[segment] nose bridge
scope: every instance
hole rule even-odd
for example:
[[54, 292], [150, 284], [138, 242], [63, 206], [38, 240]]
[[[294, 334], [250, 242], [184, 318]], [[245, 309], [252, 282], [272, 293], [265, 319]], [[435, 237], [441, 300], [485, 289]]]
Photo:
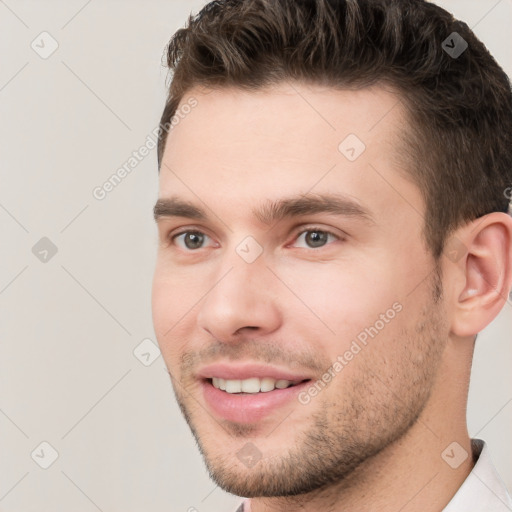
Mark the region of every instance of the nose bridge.
[[228, 258], [220, 265], [211, 291], [208, 295], [211, 302], [234, 309], [250, 309], [255, 310], [258, 302], [267, 294], [262, 283], [266, 282], [265, 274], [269, 272], [262, 257], [249, 263], [246, 261], [234, 251], [232, 256]]
[[269, 278], [270, 272], [266, 267], [265, 259], [261, 251], [255, 252], [257, 248], [252, 240], [245, 240], [229, 253], [223, 256], [217, 268], [209, 290], [201, 304], [198, 316], [199, 325], [220, 339], [229, 339], [235, 332], [244, 327], [258, 328], [262, 331], [269, 331], [275, 329], [279, 321], [279, 317], [275, 302], [272, 297], [272, 290]]
[[242, 299], [258, 298], [256, 297], [265, 292], [262, 285], [268, 278], [269, 271], [266, 266], [266, 259], [263, 246], [252, 236], [246, 236], [237, 245], [227, 248], [226, 252], [221, 256], [217, 277], [215, 281], [219, 290], [224, 288], [225, 296], [227, 297], [232, 294], [238, 295]]

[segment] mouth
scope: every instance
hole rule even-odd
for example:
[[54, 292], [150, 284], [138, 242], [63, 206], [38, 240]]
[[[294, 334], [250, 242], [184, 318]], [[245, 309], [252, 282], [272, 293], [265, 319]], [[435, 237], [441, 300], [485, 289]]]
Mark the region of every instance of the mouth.
[[230, 394], [249, 395], [253, 395], [261, 393], [268, 393], [278, 389], [285, 389], [296, 386], [304, 382], [310, 381], [310, 379], [306, 379], [293, 381], [282, 379], [277, 379], [270, 377], [265, 377], [261, 378], [257, 377], [253, 377], [245, 379], [226, 379], [218, 377], [213, 377], [206, 380], [215, 388]]
[[289, 381], [284, 379], [262, 378], [255, 377], [243, 379], [225, 379], [213, 377], [201, 379], [202, 394], [208, 410], [219, 419], [241, 424], [255, 424], [273, 416], [279, 414], [280, 416], [292, 408], [303, 407], [298, 399], [298, 394], [310, 385], [311, 379]]

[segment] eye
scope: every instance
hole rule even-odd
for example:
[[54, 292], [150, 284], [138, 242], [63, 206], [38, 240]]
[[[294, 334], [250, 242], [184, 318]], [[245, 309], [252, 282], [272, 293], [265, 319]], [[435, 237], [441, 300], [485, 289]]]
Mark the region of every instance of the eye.
[[186, 231], [176, 234], [171, 237], [171, 241], [176, 244], [181, 248], [185, 250], [196, 250], [202, 248], [205, 240], [209, 239], [211, 240], [209, 236], [199, 231]]
[[328, 231], [317, 228], [310, 228], [303, 231], [298, 234], [295, 244], [302, 240], [306, 245], [298, 246], [304, 248], [317, 248], [322, 247], [330, 241], [337, 240], [341, 239], [338, 236]]

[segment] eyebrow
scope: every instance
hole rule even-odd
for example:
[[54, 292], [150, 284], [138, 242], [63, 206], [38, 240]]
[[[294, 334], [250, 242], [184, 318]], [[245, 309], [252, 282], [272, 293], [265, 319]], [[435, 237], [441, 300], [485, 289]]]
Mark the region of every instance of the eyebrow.
[[[259, 222], [266, 225], [270, 225], [286, 218], [325, 213], [356, 218], [361, 220], [368, 224], [376, 224], [375, 219], [368, 209], [349, 197], [343, 195], [329, 193], [331, 194], [315, 194], [301, 195], [269, 201], [258, 208], [253, 209], [252, 213]], [[180, 198], [174, 196], [172, 197], [158, 199], [153, 210], [154, 218], [156, 222], [165, 217], [183, 217], [193, 220], [208, 221], [208, 215], [204, 209]]]

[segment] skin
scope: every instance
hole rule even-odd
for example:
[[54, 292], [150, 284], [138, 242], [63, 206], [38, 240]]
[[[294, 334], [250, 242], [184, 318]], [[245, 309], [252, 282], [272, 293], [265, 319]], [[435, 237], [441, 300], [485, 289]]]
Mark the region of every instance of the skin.
[[[466, 422], [466, 402], [475, 335], [493, 320], [504, 305], [512, 282], [512, 218], [502, 213], [492, 213], [462, 226], [452, 234], [465, 253], [457, 259], [444, 256], [436, 264], [421, 236], [425, 206], [418, 187], [406, 176], [397, 143], [409, 120], [397, 94], [378, 86], [352, 92], [296, 83], [287, 83], [254, 92], [223, 88], [217, 90], [191, 89], [182, 102], [194, 96], [199, 104], [169, 133], [160, 173], [159, 198], [178, 197], [206, 210], [209, 218], [200, 221], [179, 216], [158, 217], [159, 244], [152, 299], [155, 332], [172, 379], [176, 398], [199, 444], [212, 478], [227, 491], [250, 498], [251, 511], [439, 511], [448, 503], [473, 467]], [[307, 405], [294, 401], [252, 424], [240, 424], [217, 418], [208, 409], [195, 376], [199, 367], [217, 361], [267, 362], [320, 379], [363, 329], [371, 326], [397, 302], [402, 309]], [[325, 212], [286, 218], [267, 226], [253, 214], [253, 209], [289, 196], [333, 193], [342, 193], [369, 210], [374, 222]], [[349, 161], [337, 148], [348, 134], [356, 134], [367, 148], [355, 161]], [[235, 250], [248, 235], [254, 238], [264, 251], [253, 263], [246, 263]], [[236, 455], [250, 441], [262, 458], [249, 468]], [[171, 238], [187, 229], [205, 233], [197, 248], [187, 248], [184, 237]], [[452, 442], [458, 443], [454, 456], [462, 461], [455, 470], [440, 456]], [[311, 247], [312, 231], [326, 243]]]

